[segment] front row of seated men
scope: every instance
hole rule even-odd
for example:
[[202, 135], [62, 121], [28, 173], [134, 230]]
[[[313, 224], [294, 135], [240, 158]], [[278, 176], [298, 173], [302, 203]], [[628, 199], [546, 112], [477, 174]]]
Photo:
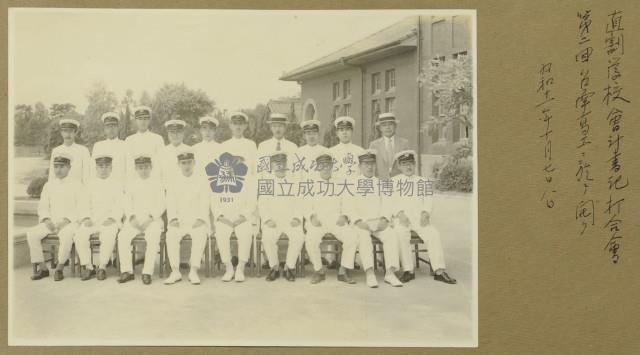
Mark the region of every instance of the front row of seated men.
[[[166, 243], [169, 264], [173, 270], [163, 283], [172, 284], [181, 280], [180, 266], [180, 242], [187, 234], [191, 239], [191, 250], [189, 280], [192, 284], [200, 284], [198, 273], [208, 236], [213, 231], [226, 269], [222, 281], [244, 281], [244, 264], [248, 261], [252, 230], [251, 222], [247, 218], [256, 207], [251, 183], [243, 194], [218, 196], [194, 169], [196, 163], [193, 151], [188, 148], [177, 151], [175, 159], [181, 173], [165, 191], [159, 179], [150, 178], [154, 164], [150, 155], [141, 154], [135, 158], [136, 179], [128, 183], [123, 193], [120, 181], [111, 177], [112, 157], [107, 153], [95, 156], [96, 179], [85, 186], [67, 176], [73, 163], [71, 155], [62, 152], [53, 157], [54, 178], [44, 186], [38, 209], [40, 223], [29, 230], [27, 238], [34, 270], [33, 281], [50, 276], [44, 259], [41, 240], [54, 232], [59, 238], [58, 262], [53, 280], [62, 281], [64, 268], [74, 242], [82, 267], [82, 280], [106, 278], [106, 267], [117, 239], [121, 272], [118, 282], [123, 283], [134, 279], [131, 251], [132, 238], [143, 236], [147, 244], [142, 275], [143, 284], [150, 284], [164, 226], [162, 216], [166, 209], [167, 222]], [[314, 284], [326, 279], [321, 256], [321, 241], [329, 232], [343, 244], [337, 280], [350, 284], [356, 283], [352, 277], [357, 250], [368, 287], [376, 288], [378, 284], [374, 273], [373, 236], [382, 242], [386, 267], [385, 282], [393, 286], [400, 286], [414, 278], [413, 257], [410, 242], [412, 229], [422, 238], [428, 250], [435, 280], [447, 283], [457, 283], [445, 271], [444, 259], [438, 231], [430, 222], [430, 198], [423, 196], [385, 196], [376, 190], [364, 195], [327, 194], [326, 187], [342, 183], [332, 176], [334, 158], [329, 150], [322, 150], [316, 157], [317, 182], [313, 185], [313, 193], [303, 198], [296, 175], [288, 173], [287, 152], [277, 151], [271, 153], [269, 178], [276, 190], [285, 182], [294, 189], [284, 196], [279, 194], [260, 194], [257, 204], [265, 253], [271, 270], [265, 279], [272, 281], [281, 276], [277, 242], [283, 234], [289, 239], [283, 275], [289, 281], [295, 281], [295, 266], [304, 244], [314, 271], [310, 282]], [[375, 176], [376, 150], [366, 150], [358, 156], [360, 173], [357, 179], [371, 181], [367, 185], [379, 190], [379, 181]], [[417, 180], [415, 173], [415, 151], [402, 151], [395, 156], [402, 174], [393, 178], [395, 182]], [[239, 247], [239, 261], [235, 271], [231, 262], [230, 237], [233, 231], [243, 245]], [[90, 236], [99, 234], [100, 250], [97, 273], [92, 262]], [[214, 229], [210, 224], [210, 211], [214, 218]], [[220, 204], [219, 198], [233, 203]]]

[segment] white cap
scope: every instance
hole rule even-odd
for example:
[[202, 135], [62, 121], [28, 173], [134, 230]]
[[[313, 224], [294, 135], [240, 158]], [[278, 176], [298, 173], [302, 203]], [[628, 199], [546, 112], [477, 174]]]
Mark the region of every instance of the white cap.
[[74, 125], [76, 129], [79, 128], [80, 124], [77, 120], [73, 119], [65, 118], [61, 119], [60, 119], [59, 123], [60, 127], [72, 125]]
[[393, 122], [398, 123], [399, 121], [398, 119], [397, 121], [395, 114], [391, 112], [387, 112], [379, 115], [377, 120], [375, 124], [378, 125], [381, 123], [386, 122]]
[[335, 127], [337, 128], [339, 124], [345, 122], [350, 123], [351, 127], [353, 128], [355, 125], [355, 121], [352, 117], [346, 116], [342, 116], [337, 118], [336, 119], [334, 122]]
[[210, 116], [204, 116], [199, 119], [199, 123], [201, 126], [203, 122], [208, 122], [213, 124], [217, 127], [219, 126], [219, 122], [218, 119], [215, 118]]
[[413, 156], [414, 160], [415, 160], [417, 155], [415, 151], [413, 150], [404, 150], [395, 154], [394, 158], [394, 162], [398, 160], [398, 159], [402, 157], [406, 157]]
[[105, 120], [109, 118], [112, 118], [119, 122], [120, 120], [120, 116], [118, 113], [114, 112], [105, 112], [101, 117], [102, 122], [105, 123]]
[[169, 128], [169, 126], [178, 126], [182, 128], [183, 128], [186, 126], [186, 122], [182, 120], [178, 119], [173, 119], [166, 121], [164, 124], [165, 128]]
[[232, 112], [228, 114], [228, 117], [231, 119], [233, 119], [233, 117], [243, 117], [245, 121], [246, 122], [250, 121], [249, 120], [247, 115], [242, 112], [235, 111], [237, 112]]

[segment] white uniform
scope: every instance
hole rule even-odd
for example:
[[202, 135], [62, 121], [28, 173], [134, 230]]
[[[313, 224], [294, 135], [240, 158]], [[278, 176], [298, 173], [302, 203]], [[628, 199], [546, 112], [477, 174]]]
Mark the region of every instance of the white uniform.
[[308, 179], [317, 179], [317, 175], [315, 171], [316, 163], [314, 159], [322, 153], [327, 151], [329, 149], [319, 144], [313, 146], [307, 145], [300, 146], [295, 154], [296, 155], [290, 157], [293, 161], [293, 172], [299, 174], [300, 178], [304, 181]]
[[195, 170], [200, 176], [206, 177], [205, 169], [206, 165], [218, 158], [222, 152], [222, 145], [214, 140], [207, 142], [203, 141], [196, 144], [192, 147], [195, 153]]
[[[190, 266], [199, 268], [210, 228], [209, 207], [209, 198], [210, 192], [206, 183], [194, 172], [191, 176], [187, 177], [180, 173], [175, 179], [175, 183], [167, 186], [166, 191], [167, 220], [170, 222], [176, 218], [179, 226], [175, 227], [169, 223], [166, 238], [167, 249], [169, 261], [173, 270], [178, 270], [180, 261], [180, 241], [188, 234], [192, 240]], [[193, 228], [194, 223], [200, 219], [203, 223], [200, 227]]]
[[[341, 226], [337, 225], [338, 219], [342, 214], [348, 217], [352, 212], [352, 206], [350, 202], [350, 196], [346, 199], [344, 195], [338, 196], [338, 184], [344, 180], [332, 179], [326, 180], [318, 180], [314, 181], [314, 197], [306, 197], [305, 210], [305, 216], [306, 220], [305, 225], [307, 232], [305, 238], [306, 249], [312, 263], [315, 271], [320, 271], [322, 265], [320, 247], [323, 238], [325, 234], [330, 233], [343, 243], [343, 249], [341, 265], [347, 268], [353, 268], [355, 254], [358, 245], [357, 243], [358, 239], [356, 235], [348, 224]], [[311, 223], [311, 217], [313, 214], [317, 217], [321, 225], [317, 227]], [[331, 195], [331, 183], [336, 190]], [[326, 195], [321, 191], [330, 191]]]
[[[371, 232], [359, 227], [354, 223], [360, 220], [366, 223], [372, 231], [376, 231], [381, 218], [384, 217], [391, 223], [390, 203], [383, 203], [383, 199], [378, 192], [379, 190], [379, 179], [376, 177], [368, 178], [361, 174], [354, 182], [355, 189], [353, 197], [346, 197], [352, 199], [354, 206], [351, 217], [353, 220], [353, 226], [354, 230], [358, 236], [358, 246], [363, 268], [366, 270], [373, 267], [373, 248], [371, 238]], [[396, 233], [390, 225], [385, 229], [374, 234], [383, 244], [385, 263], [387, 268], [394, 267], [397, 271], [399, 268], [399, 250], [398, 241]], [[362, 190], [360, 194], [357, 189], [358, 186], [372, 186], [372, 190]]]
[[415, 266], [410, 243], [411, 237], [411, 230], [415, 231], [424, 242], [429, 254], [430, 262], [433, 270], [444, 269], [445, 267], [444, 255], [438, 230], [431, 223], [423, 228], [420, 224], [421, 214], [424, 211], [428, 212], [431, 218], [432, 208], [432, 196], [419, 196], [416, 190], [419, 180], [425, 181], [425, 179], [416, 175], [408, 176], [401, 174], [392, 178], [394, 189], [401, 183], [411, 182], [413, 186], [413, 193], [403, 196], [399, 196], [398, 192], [394, 190], [394, 197], [390, 204], [392, 213], [395, 217], [401, 210], [408, 217], [410, 224], [408, 228], [400, 224], [399, 220], [395, 218], [394, 225], [394, 229], [397, 234], [400, 248], [400, 255], [402, 266], [405, 271], [413, 271]]
[[160, 171], [159, 166], [155, 162], [157, 161], [156, 156], [164, 146], [164, 139], [159, 135], [148, 130], [143, 133], [135, 133], [129, 136], [125, 140], [125, 146], [127, 154], [126, 158], [127, 162], [126, 172], [127, 176], [127, 183], [128, 183], [138, 177], [135, 171], [135, 164], [134, 160], [136, 155], [140, 153], [145, 153], [151, 155], [153, 166], [152, 174], [159, 177]]
[[106, 154], [110, 155], [112, 158], [112, 172], [110, 176], [121, 182], [121, 186], [124, 186], [127, 165], [126, 164], [126, 144], [123, 140], [116, 138], [112, 139], [106, 139], [95, 143], [92, 152], [93, 159], [91, 159], [91, 176], [93, 179], [96, 175], [95, 162], [95, 157], [99, 155]]
[[77, 181], [68, 176], [63, 179], [59, 179], [55, 177], [47, 182], [44, 186], [38, 206], [38, 216], [40, 223], [27, 231], [27, 240], [30, 251], [31, 263], [39, 263], [44, 261], [43, 251], [41, 241], [43, 238], [52, 233], [43, 222], [46, 219], [50, 219], [55, 225], [66, 219], [71, 221], [56, 233], [59, 239], [58, 262], [63, 264], [68, 260], [76, 231], [78, 227], [78, 220], [80, 216], [80, 210], [82, 207], [82, 185]]
[[91, 165], [91, 157], [88, 148], [82, 145], [75, 143], [71, 144], [73, 145], [67, 146], [63, 144], [52, 149], [49, 169], [49, 175], [48, 180], [50, 181], [55, 179], [55, 175], [53, 165], [53, 157], [60, 155], [62, 153], [66, 153], [72, 157], [71, 162], [71, 167], [67, 176], [78, 181], [82, 184], [88, 183], [90, 177]]
[[[304, 235], [302, 223], [303, 219], [302, 200], [298, 195], [298, 179], [291, 177], [279, 178], [274, 175], [270, 174], [264, 177], [273, 182], [273, 196], [265, 194], [258, 197], [258, 205], [262, 228], [262, 240], [269, 265], [273, 268], [279, 265], [277, 242], [282, 234], [286, 235], [289, 239], [286, 260], [286, 265], [288, 269], [294, 269], [301, 250], [304, 243]], [[297, 218], [301, 224], [295, 227], [291, 227], [291, 222]], [[272, 221], [276, 224], [274, 228], [269, 227], [265, 222]]]
[[333, 176], [339, 179], [351, 178], [359, 174], [359, 169], [358, 156], [364, 153], [364, 149], [361, 147], [352, 143], [342, 144], [344, 143], [338, 143], [338, 144], [330, 148], [330, 150], [334, 156], [337, 162], [335, 163]]
[[[165, 210], [165, 199], [164, 190], [157, 179], [149, 178], [143, 180], [136, 176], [128, 185], [125, 191], [125, 200], [124, 204], [126, 221], [118, 237], [118, 246], [122, 272], [133, 272], [133, 267], [131, 261], [131, 240], [139, 234], [144, 233], [144, 237], [147, 243], [143, 270], [143, 274], [153, 274], [155, 260], [159, 247], [160, 236], [164, 227], [163, 224], [162, 215]], [[134, 227], [130, 222], [132, 216], [135, 216], [139, 223], [143, 223], [148, 217], [152, 217], [152, 221], [143, 232]]]
[[[215, 235], [220, 252], [222, 262], [228, 265], [231, 261], [230, 246], [230, 238], [234, 231], [238, 242], [238, 260], [243, 263], [249, 260], [249, 255], [252, 241], [253, 231], [252, 223], [256, 209], [257, 201], [256, 174], [256, 161], [257, 151], [255, 143], [248, 138], [231, 138], [222, 144], [222, 152], [241, 157], [248, 170], [241, 188], [239, 192], [233, 192], [227, 191], [210, 193], [210, 206], [214, 219]], [[221, 215], [233, 222], [242, 216], [247, 220], [233, 228], [217, 220]]]
[[[121, 180], [117, 180], [116, 177], [111, 176], [105, 179], [97, 178], [93, 178], [85, 188], [84, 197], [84, 205], [80, 213], [80, 220], [86, 218], [90, 218], [93, 223], [92, 227], [87, 227], [82, 223], [77, 231], [75, 239], [76, 243], [76, 248], [82, 265], [88, 265], [91, 261], [90, 236], [95, 233], [99, 233], [100, 247], [100, 257], [98, 265], [106, 264], [110, 258], [116, 242], [116, 237], [120, 227], [124, 213], [124, 192]], [[114, 223], [103, 227], [103, 223], [109, 219], [113, 219]]]
[[178, 163], [177, 156], [180, 151], [183, 151], [189, 147], [188, 145], [181, 143], [180, 145], [176, 146], [169, 144], [163, 147], [160, 151], [158, 160], [160, 165], [160, 180], [162, 185], [165, 189], [172, 184], [174, 184], [178, 175], [181, 175], [180, 169]]
[[[269, 166], [265, 164], [261, 164], [261, 162], [269, 161], [268, 157], [274, 152], [278, 151], [282, 151], [286, 153], [288, 157], [293, 157], [298, 150], [298, 146], [294, 143], [284, 138], [278, 140], [273, 137], [269, 139], [262, 142], [258, 145], [257, 152], [258, 165], [257, 172], [264, 172], [269, 170]], [[288, 160], [287, 165], [291, 171], [293, 162]]]

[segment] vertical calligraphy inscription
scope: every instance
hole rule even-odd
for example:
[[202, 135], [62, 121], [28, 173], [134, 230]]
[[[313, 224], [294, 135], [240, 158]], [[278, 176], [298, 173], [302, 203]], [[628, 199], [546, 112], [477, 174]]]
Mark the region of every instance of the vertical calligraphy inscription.
[[544, 175], [545, 187], [540, 199], [547, 208], [553, 208], [555, 205], [555, 196], [556, 192], [554, 178], [555, 167], [552, 156], [552, 120], [553, 116], [551, 108], [551, 104], [555, 99], [552, 90], [554, 79], [552, 72], [552, 63], [548, 62], [541, 65], [538, 70], [538, 77], [536, 93], [538, 98], [538, 102], [535, 106], [537, 114], [537, 119], [543, 122], [543, 132], [539, 137], [544, 143], [544, 163], [542, 169]]

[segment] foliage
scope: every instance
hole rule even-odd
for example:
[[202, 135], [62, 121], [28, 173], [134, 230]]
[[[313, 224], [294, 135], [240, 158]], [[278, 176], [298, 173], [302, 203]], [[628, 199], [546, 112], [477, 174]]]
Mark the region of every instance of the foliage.
[[473, 188], [473, 160], [471, 159], [472, 149], [470, 142], [466, 141], [457, 142], [454, 146], [455, 150], [453, 154], [435, 163], [432, 167], [432, 173], [436, 178], [436, 189], [443, 191], [450, 191], [471, 192]]
[[472, 58], [467, 55], [459, 55], [456, 59], [444, 61], [433, 60], [427, 70], [422, 72], [418, 77], [418, 81], [421, 86], [426, 86], [430, 89], [434, 99], [434, 106], [441, 106], [441, 114], [436, 116], [431, 116], [425, 121], [425, 125], [422, 129], [429, 134], [431, 134], [454, 121], [457, 121], [472, 128], [473, 126], [473, 65]]
[[45, 184], [47, 183], [48, 179], [48, 169], [44, 176], [40, 176], [33, 179], [28, 186], [27, 191], [27, 193], [30, 197], [35, 198], [40, 198], [44, 185]]
[[46, 139], [46, 132], [49, 121], [49, 115], [45, 106], [41, 102], [35, 103], [35, 110], [29, 105], [16, 105], [14, 112], [14, 145], [33, 145], [42, 142]]
[[118, 103], [118, 101], [114, 92], [108, 90], [103, 82], [97, 82], [92, 87], [86, 96], [88, 103], [85, 113], [83, 122], [82, 137], [90, 151], [94, 143], [104, 138], [104, 130], [101, 118], [102, 114], [106, 112], [115, 110]]

